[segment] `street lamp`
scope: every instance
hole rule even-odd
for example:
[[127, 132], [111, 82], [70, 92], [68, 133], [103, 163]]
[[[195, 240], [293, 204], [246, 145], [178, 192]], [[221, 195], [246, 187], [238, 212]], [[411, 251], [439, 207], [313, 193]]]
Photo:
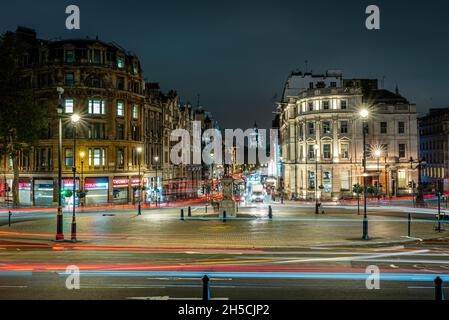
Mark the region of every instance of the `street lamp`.
[[72, 169], [73, 175], [73, 213], [72, 217], [71, 234], [71, 239], [72, 243], [77, 241], [76, 228], [76, 133], [77, 125], [80, 120], [80, 116], [76, 114], [71, 115], [71, 119], [73, 126], [73, 165]]
[[57, 108], [59, 132], [58, 141], [58, 198], [57, 221], [57, 225], [56, 240], [60, 241], [64, 240], [63, 227], [63, 221], [62, 198], [62, 116], [64, 112], [64, 108], [62, 104], [63, 103], [62, 98], [63, 92], [64, 94], [64, 89], [58, 86], [57, 90], [59, 97], [58, 104]]
[[143, 150], [140, 146], [136, 149], [138, 156], [138, 174], [139, 178], [138, 201], [138, 215], [141, 215], [141, 154]]
[[318, 202], [318, 155], [319, 145], [315, 144], [313, 148], [314, 149], [315, 159], [315, 213], [318, 214], [319, 214], [319, 206], [320, 206]]
[[158, 185], [158, 172], [159, 158], [160, 160], [159, 156], [155, 156], [154, 159], [156, 166], [156, 173], [155, 182], [156, 198], [156, 208], [158, 205], [158, 192], [159, 194]]
[[361, 120], [362, 118], [363, 132], [363, 181], [364, 203], [364, 207], [363, 230], [363, 240], [369, 240], [368, 232], [368, 228], [367, 205], [367, 182], [366, 159], [366, 136], [368, 128], [366, 121], [369, 116], [369, 110], [367, 109], [362, 109], [359, 113]]
[[[83, 151], [80, 152], [81, 164], [81, 173], [80, 186], [80, 190], [83, 194], [83, 198], [82, 198], [83, 200], [85, 196], [84, 193], [84, 164], [85, 152]], [[81, 197], [80, 199], [80, 205], [81, 203]]]

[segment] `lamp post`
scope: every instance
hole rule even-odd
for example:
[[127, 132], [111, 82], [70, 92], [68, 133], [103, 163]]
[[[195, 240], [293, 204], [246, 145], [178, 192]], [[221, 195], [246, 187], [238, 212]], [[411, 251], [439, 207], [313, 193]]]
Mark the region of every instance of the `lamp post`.
[[136, 149], [138, 156], [138, 174], [139, 178], [138, 195], [138, 215], [141, 215], [141, 154], [143, 150], [140, 146]]
[[80, 198], [80, 204], [82, 203], [81, 199], [84, 199], [85, 196], [84, 191], [84, 164], [85, 152], [81, 151], [83, 152], [80, 152], [81, 164], [81, 171], [80, 188], [80, 195], [82, 191], [83, 196], [84, 197]]
[[367, 205], [367, 182], [366, 159], [366, 143], [367, 125], [366, 120], [369, 116], [369, 111], [366, 109], [362, 109], [359, 114], [362, 120], [363, 130], [363, 181], [364, 203], [364, 207], [363, 230], [363, 240], [369, 240], [368, 232], [368, 228]]
[[64, 240], [63, 227], [63, 223], [62, 200], [62, 117], [64, 110], [62, 103], [62, 96], [64, 92], [64, 88], [58, 87], [57, 90], [59, 97], [57, 109], [58, 117], [58, 129], [59, 127], [58, 134], [59, 134], [58, 139], [58, 198], [57, 221], [57, 225], [56, 240], [60, 241]]
[[76, 222], [76, 134], [77, 124], [80, 120], [80, 116], [76, 114], [72, 114], [71, 120], [73, 125], [73, 165], [72, 169], [73, 175], [73, 205], [72, 203], [73, 209], [72, 221], [71, 230], [71, 239], [72, 243], [77, 241]]
[[318, 155], [319, 145], [315, 144], [313, 148], [314, 148], [315, 160], [315, 213], [318, 214], [319, 214], [318, 192]]
[[156, 208], [158, 205], [158, 196], [159, 192], [158, 187], [158, 173], [159, 157], [157, 156], [155, 156], [154, 159], [156, 166], [156, 173], [155, 182], [156, 198]]

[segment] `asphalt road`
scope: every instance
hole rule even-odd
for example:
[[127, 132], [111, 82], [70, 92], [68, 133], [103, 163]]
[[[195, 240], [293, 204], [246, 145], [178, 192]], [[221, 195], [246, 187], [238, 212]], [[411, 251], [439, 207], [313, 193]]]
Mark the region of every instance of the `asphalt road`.
[[[290, 240], [299, 240], [293, 230], [305, 231], [320, 225], [321, 221], [304, 222], [295, 220], [298, 207], [286, 207], [278, 221], [266, 222], [231, 221], [226, 225], [218, 221], [187, 221], [183, 224], [177, 219], [177, 209], [146, 212], [138, 221], [132, 212], [122, 212], [120, 217], [105, 217], [100, 213], [86, 213], [82, 216], [79, 235], [87, 240], [76, 244], [60, 243], [26, 243], [23, 230], [33, 231], [31, 222], [22, 223], [16, 220], [9, 239], [0, 238], [0, 299], [50, 299], [105, 300], [116, 299], [140, 300], [153, 299], [201, 299], [202, 276], [207, 275], [211, 278], [211, 294], [213, 299], [252, 299], [434, 299], [434, 277], [439, 276], [449, 284], [449, 239], [446, 234], [436, 234], [434, 241], [418, 241], [401, 244], [381, 244], [353, 245], [349, 242], [334, 246], [328, 245], [313, 246], [300, 242], [289, 245]], [[380, 269], [380, 290], [370, 290], [366, 288], [367, 273], [366, 268], [374, 265]], [[68, 290], [66, 268], [73, 265], [80, 269], [80, 290]], [[27, 214], [19, 217], [24, 220], [37, 220], [40, 229], [54, 222], [50, 214], [41, 213], [33, 216]], [[353, 208], [327, 208], [330, 216], [335, 210], [355, 219]], [[247, 212], [265, 214], [266, 206], [249, 207]], [[405, 213], [392, 208], [383, 210], [386, 215], [398, 216]], [[380, 222], [374, 230], [379, 232], [388, 227], [388, 222]], [[213, 245], [223, 236], [231, 245]], [[343, 227], [329, 230], [352, 230], [347, 221], [343, 221]], [[243, 245], [254, 240], [257, 246]], [[250, 231], [249, 239], [243, 235]], [[446, 297], [449, 293], [449, 288], [445, 288]], [[285, 241], [287, 245], [276, 245]], [[2, 227], [0, 231], [10, 230]]]

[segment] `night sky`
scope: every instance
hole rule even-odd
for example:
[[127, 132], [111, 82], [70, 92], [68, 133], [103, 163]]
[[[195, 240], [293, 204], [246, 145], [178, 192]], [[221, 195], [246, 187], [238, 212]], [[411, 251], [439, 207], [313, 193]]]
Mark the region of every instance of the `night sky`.
[[[181, 94], [182, 101], [196, 104], [197, 94], [201, 93], [201, 104], [213, 113], [222, 128], [249, 128], [256, 121], [263, 127], [270, 127], [273, 115], [275, 96], [280, 100], [284, 83], [292, 70], [305, 68], [305, 59], [313, 72], [323, 72], [328, 69], [342, 69], [346, 77], [385, 78], [385, 88], [393, 90], [397, 83], [402, 94], [417, 105], [421, 113], [432, 107], [449, 107], [449, 0], [431, 1], [354, 1], [350, 0], [338, 1], [212, 1], [179, 0], [175, 1], [14, 1], [0, 3], [0, 32], [15, 30], [18, 24], [36, 29], [40, 38], [81, 38], [98, 36], [106, 42], [113, 41], [140, 56], [147, 81], [160, 82], [164, 92], [174, 88]], [[81, 31], [69, 31], [65, 29], [65, 7], [71, 4], [77, 4], [81, 10]], [[381, 31], [368, 31], [365, 27], [365, 7], [376, 3], [381, 9]]]

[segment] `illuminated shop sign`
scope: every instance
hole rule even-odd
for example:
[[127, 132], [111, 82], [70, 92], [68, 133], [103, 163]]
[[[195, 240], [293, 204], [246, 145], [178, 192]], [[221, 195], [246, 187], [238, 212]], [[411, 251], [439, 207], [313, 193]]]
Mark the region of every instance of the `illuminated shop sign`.
[[96, 179], [88, 178], [85, 183], [85, 189], [88, 190], [108, 190], [109, 183], [107, 178], [100, 178]]
[[129, 184], [129, 179], [127, 178], [117, 178], [113, 179], [113, 186], [116, 188], [127, 188]]
[[31, 182], [19, 182], [18, 186], [19, 188], [19, 190], [31, 190]]

